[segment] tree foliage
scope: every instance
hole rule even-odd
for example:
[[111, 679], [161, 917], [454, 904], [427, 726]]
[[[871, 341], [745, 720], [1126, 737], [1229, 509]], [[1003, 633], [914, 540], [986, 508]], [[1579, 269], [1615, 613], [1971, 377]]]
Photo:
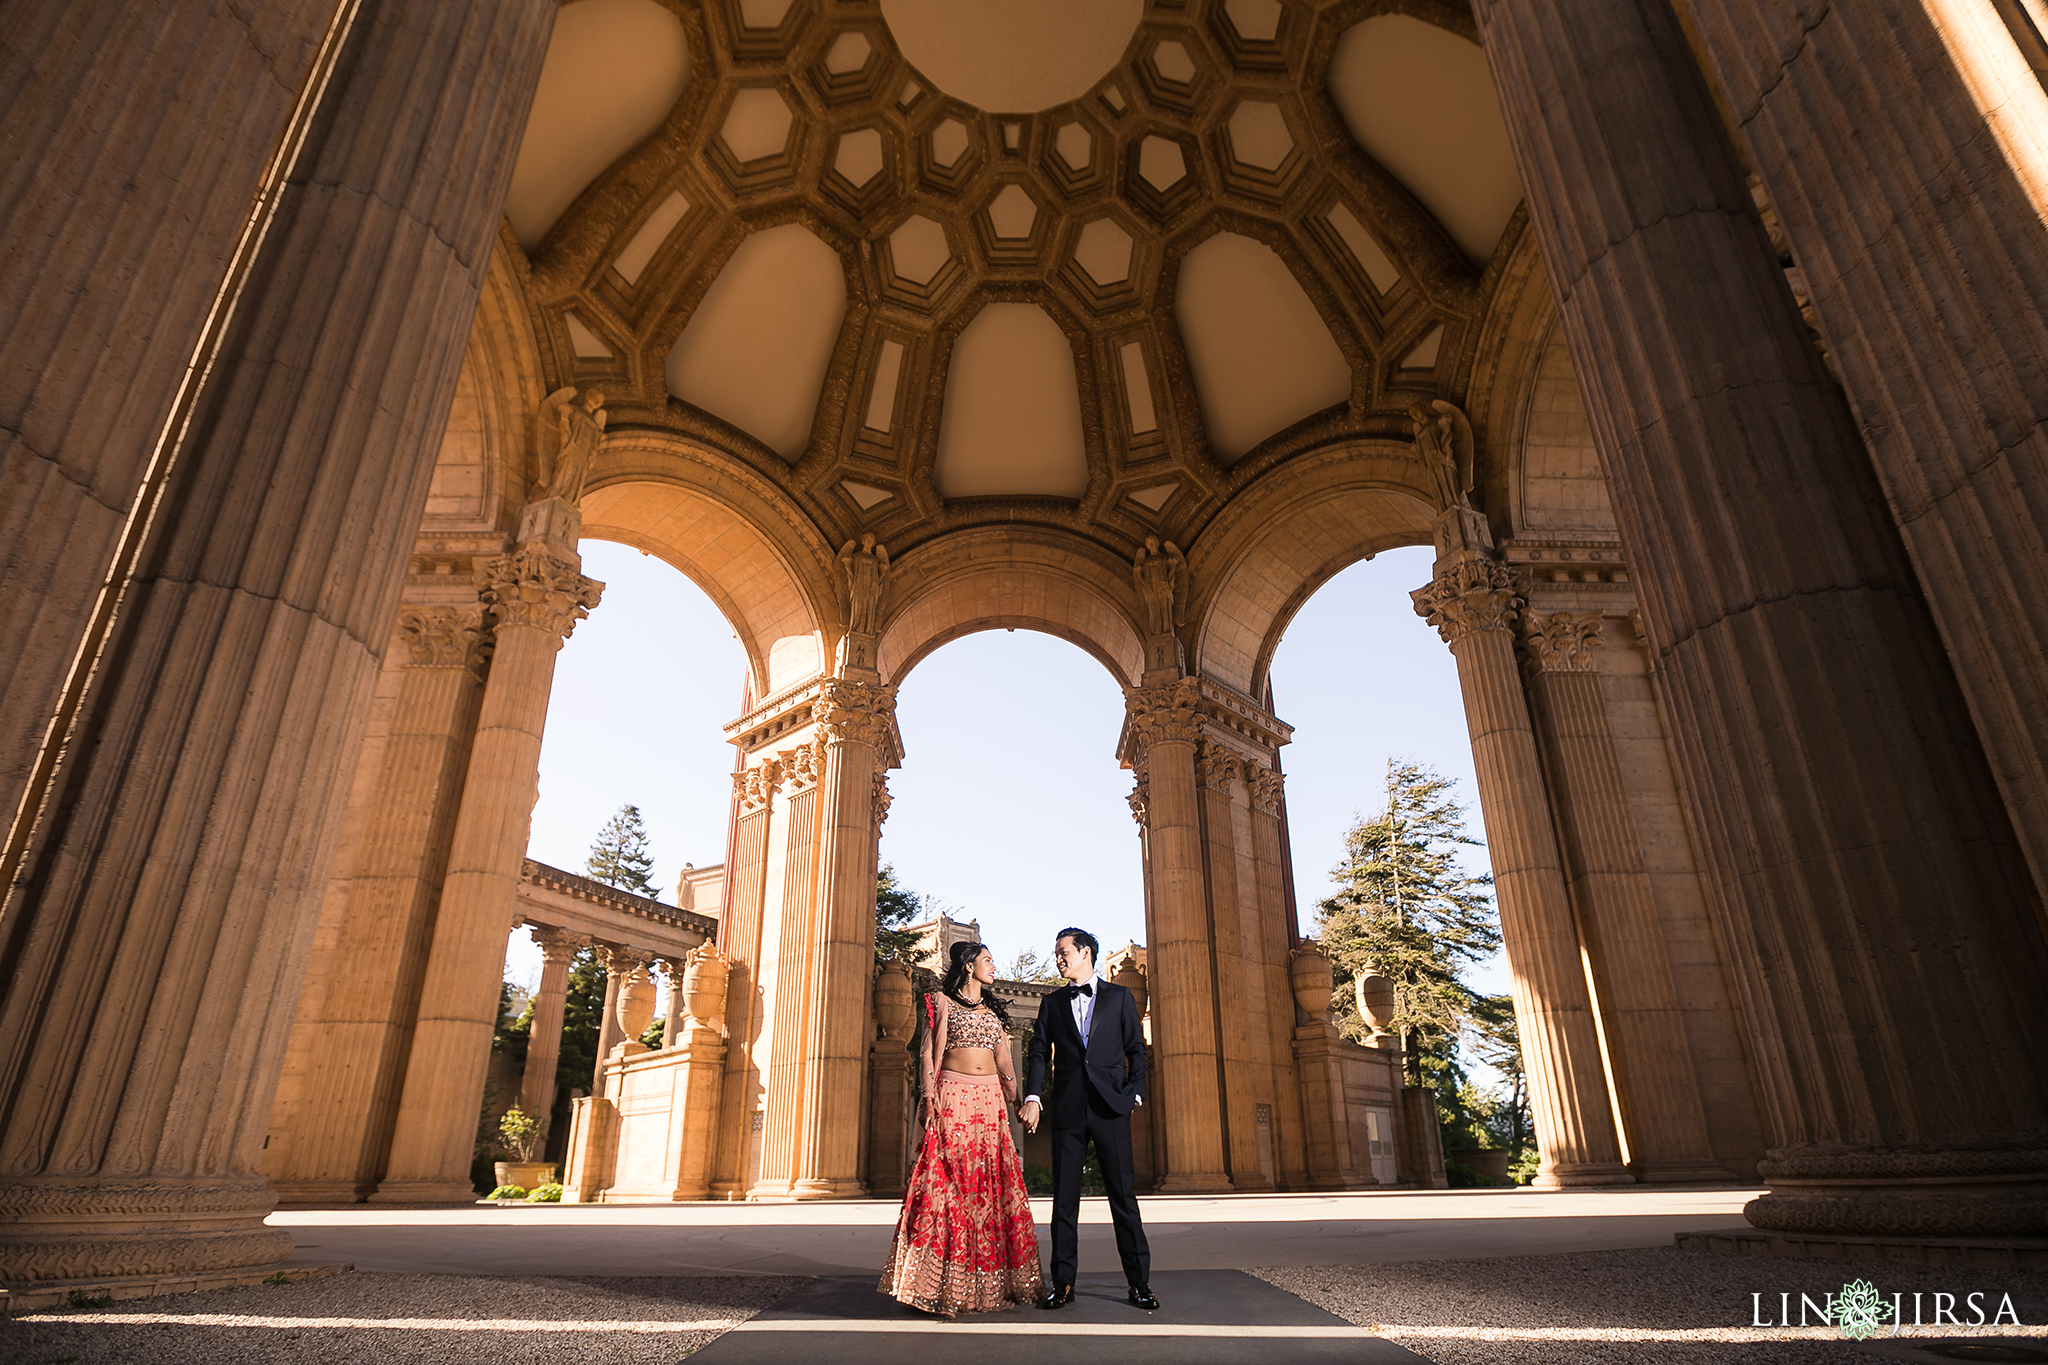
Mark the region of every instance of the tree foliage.
[[1342, 889], [1318, 905], [1318, 933], [1336, 972], [1338, 1016], [1347, 1034], [1362, 1039], [1368, 1031], [1358, 1015], [1352, 984], [1357, 977], [1375, 971], [1395, 983], [1394, 1029], [1410, 1057], [1411, 1082], [1435, 1089], [1452, 1122], [1464, 1122], [1457, 1099], [1467, 1080], [1458, 1060], [1458, 1040], [1474, 1019], [1478, 997], [1462, 979], [1463, 971], [1499, 950], [1500, 934], [1490, 875], [1471, 876], [1458, 864], [1459, 849], [1482, 846], [1466, 832], [1464, 807], [1453, 795], [1453, 783], [1422, 764], [1390, 757], [1385, 778], [1386, 808], [1347, 832], [1345, 858], [1332, 872]]
[[1035, 983], [1055, 983], [1063, 979], [1049, 959], [1029, 949], [1019, 952], [1004, 977], [1010, 980]]
[[931, 969], [930, 952], [921, 946], [921, 936], [909, 927], [927, 916], [929, 898], [902, 885], [892, 864], [883, 864], [877, 878], [874, 954], [877, 969], [893, 958], [900, 959], [915, 979], [921, 970], [928, 973]]
[[650, 882], [654, 861], [641, 813], [635, 805], [624, 803], [602, 829], [591, 847], [586, 864], [586, 874], [595, 880], [650, 899], [658, 899], [661, 890]]
[[1480, 1122], [1495, 1145], [1519, 1152], [1533, 1141], [1533, 1117], [1512, 997], [1507, 995], [1475, 996], [1470, 1031], [1475, 1057], [1501, 1074], [1507, 1086], [1506, 1096], [1488, 1093], [1489, 1104]]

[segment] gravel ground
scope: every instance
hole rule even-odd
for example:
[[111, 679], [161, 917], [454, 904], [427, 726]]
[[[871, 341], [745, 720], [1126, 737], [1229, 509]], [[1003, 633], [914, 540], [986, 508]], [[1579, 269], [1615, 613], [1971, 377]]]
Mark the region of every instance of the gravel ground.
[[[1987, 1292], [1986, 1318], [1996, 1313], [2000, 1295], [2010, 1293], [2026, 1336], [2048, 1335], [2048, 1272], [1827, 1262], [1653, 1249], [1489, 1259], [1249, 1270], [1255, 1275], [1443, 1365], [1679, 1365], [1694, 1362], [1752, 1362], [1793, 1365], [1875, 1362], [1876, 1357], [1817, 1322], [1808, 1338], [1751, 1327], [1759, 1292], [1768, 1321], [1777, 1321], [1781, 1293], [1789, 1291], [1795, 1324], [1802, 1292], [1818, 1303], [1856, 1277], [1872, 1283], [1886, 1300], [1901, 1292], [1910, 1324], [1914, 1294]], [[1869, 1345], [1894, 1342], [1886, 1328]], [[1941, 1335], [1951, 1338], [1971, 1334], [1948, 1327]]]
[[478, 1277], [357, 1272], [278, 1286], [256, 1286], [121, 1302], [105, 1310], [45, 1312], [0, 1322], [0, 1361], [8, 1365], [239, 1365], [256, 1362], [289, 1362], [293, 1365], [431, 1365], [489, 1361], [496, 1365], [671, 1365], [805, 1282], [795, 1277], [633, 1278]]

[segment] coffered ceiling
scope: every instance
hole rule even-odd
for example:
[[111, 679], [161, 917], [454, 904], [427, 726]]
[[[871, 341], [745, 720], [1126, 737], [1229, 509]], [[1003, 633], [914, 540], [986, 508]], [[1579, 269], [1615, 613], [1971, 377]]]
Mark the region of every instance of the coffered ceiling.
[[1020, 518], [1083, 529], [1121, 546], [1147, 534], [1190, 537], [1237, 486], [1297, 453], [1354, 438], [1409, 436], [1406, 408], [1421, 397], [1460, 395], [1520, 194], [1469, 17], [1456, 5], [1197, 0], [574, 0], [563, 6], [508, 200], [548, 383], [602, 386], [615, 430], [663, 428], [745, 463], [789, 491], [829, 537], [872, 529], [900, 546], [957, 525]]

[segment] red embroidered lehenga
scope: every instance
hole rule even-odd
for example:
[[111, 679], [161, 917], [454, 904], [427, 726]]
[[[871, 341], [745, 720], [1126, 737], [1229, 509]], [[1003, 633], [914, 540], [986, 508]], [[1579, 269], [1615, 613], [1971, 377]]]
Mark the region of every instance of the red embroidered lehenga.
[[986, 1007], [970, 1011], [955, 1005], [942, 1017], [928, 998], [928, 1076], [934, 1076], [936, 1121], [925, 1130], [923, 1145], [908, 1184], [889, 1261], [878, 1288], [911, 1307], [945, 1316], [1001, 1310], [1033, 1301], [1044, 1293], [1033, 1219], [1017, 1153], [1010, 1132], [1004, 1094], [1008, 1074], [978, 1076], [935, 1069], [948, 1046], [993, 1048], [1000, 1068], [1008, 1068], [1008, 1040], [1001, 1024]]

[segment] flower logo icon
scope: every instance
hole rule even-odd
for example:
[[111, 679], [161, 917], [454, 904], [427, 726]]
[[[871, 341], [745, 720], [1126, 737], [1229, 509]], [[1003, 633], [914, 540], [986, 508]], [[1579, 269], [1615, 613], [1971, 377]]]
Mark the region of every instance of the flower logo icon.
[[1889, 1308], [1873, 1285], [1861, 1278], [1847, 1283], [1834, 1300], [1836, 1326], [1844, 1336], [1858, 1340], [1873, 1336], [1889, 1313]]

